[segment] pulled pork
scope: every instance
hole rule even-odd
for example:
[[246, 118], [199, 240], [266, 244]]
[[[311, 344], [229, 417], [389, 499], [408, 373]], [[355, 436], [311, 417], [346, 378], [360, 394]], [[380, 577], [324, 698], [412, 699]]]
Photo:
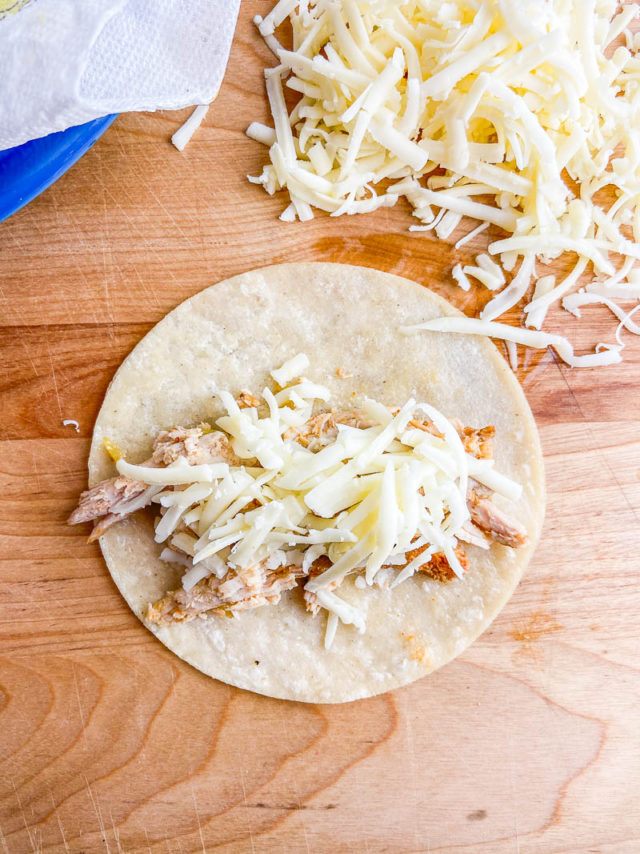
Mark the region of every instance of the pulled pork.
[[[315, 560], [307, 573], [294, 564], [269, 569], [264, 561], [242, 571], [229, 567], [222, 578], [211, 575], [199, 581], [189, 590], [182, 588], [172, 591], [148, 607], [145, 615], [148, 622], [159, 626], [177, 622], [186, 622], [202, 616], [217, 615], [233, 616], [243, 611], [279, 601], [283, 592], [295, 588], [300, 580], [320, 575], [333, 565], [328, 557], [322, 556]], [[96, 539], [115, 523], [148, 504], [162, 487], [148, 485], [127, 477], [118, 476], [104, 481], [82, 493], [78, 506], [69, 517], [69, 524], [95, 520], [95, 526], [89, 540]], [[157, 434], [151, 457], [142, 464], [152, 467], [168, 466], [183, 456], [190, 465], [224, 462], [232, 466], [258, 465], [257, 461], [242, 459], [236, 455], [226, 434], [203, 424], [192, 428], [177, 427]], [[518, 521], [510, 518], [492, 503], [490, 491], [472, 481], [467, 497], [470, 517], [459, 538], [486, 550], [491, 540], [515, 548], [526, 542], [526, 531]], [[289, 429], [283, 437], [315, 452], [337, 439], [339, 424], [366, 430], [375, 424], [362, 410], [352, 409], [339, 412], [323, 412], [313, 416], [301, 427]], [[492, 459], [492, 441], [496, 431], [492, 426], [476, 429], [464, 426], [459, 420], [451, 419], [467, 452], [481, 459]], [[440, 552], [431, 556], [417, 571], [444, 584], [456, 576], [445, 555]], [[306, 610], [315, 616], [321, 609], [316, 594], [303, 588], [302, 593]], [[429, 419], [413, 418], [408, 425], [442, 438], [441, 434]], [[242, 391], [236, 398], [239, 408], [258, 407], [261, 401], [248, 391]], [[427, 545], [407, 551], [404, 564], [387, 567], [399, 572], [426, 550]], [[468, 569], [468, 558], [459, 544], [454, 551], [463, 568]], [[172, 538], [172, 546], [181, 552], [178, 541]], [[326, 589], [338, 586], [337, 581]]]
[[[126, 517], [130, 513], [150, 504], [153, 496], [158, 491], [141, 482], [127, 477], [119, 476], [103, 481], [81, 494], [79, 503], [68, 519], [70, 525], [100, 519], [89, 538], [90, 542], [99, 538], [109, 528]], [[161, 431], [154, 442], [152, 454], [142, 465], [150, 467], [165, 467], [173, 463], [180, 457], [185, 457], [189, 465], [223, 462], [233, 465], [249, 464], [236, 456], [226, 435], [220, 431], [212, 431], [208, 423], [192, 428], [177, 427], [167, 431]], [[134, 503], [133, 499], [141, 498], [146, 493], [146, 500]]]
[[282, 592], [293, 589], [303, 574], [300, 566], [285, 566], [269, 571], [263, 561], [240, 573], [230, 568], [222, 579], [210, 576], [198, 582], [191, 590], [187, 591], [181, 588], [170, 592], [163, 598], [148, 606], [145, 615], [147, 621], [156, 625], [165, 625], [176, 622], [187, 622], [203, 614], [233, 616], [238, 613], [267, 604], [277, 604], [280, 600]]

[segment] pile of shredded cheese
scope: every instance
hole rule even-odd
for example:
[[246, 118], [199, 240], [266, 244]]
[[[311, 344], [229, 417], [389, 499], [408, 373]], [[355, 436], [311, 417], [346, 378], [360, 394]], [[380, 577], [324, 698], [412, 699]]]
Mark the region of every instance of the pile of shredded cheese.
[[[456, 244], [457, 248], [491, 224], [507, 232], [469, 265], [453, 267], [453, 280], [468, 291], [471, 278], [495, 294], [479, 317], [491, 327], [457, 321], [456, 332], [482, 332], [532, 346], [552, 346], [570, 366], [604, 365], [620, 361], [621, 343], [598, 346], [593, 354], [576, 357], [567, 339], [539, 332], [550, 307], [559, 300], [575, 314], [583, 306], [598, 303], [608, 307], [631, 333], [639, 330], [616, 300], [640, 300], [640, 61], [640, 37], [628, 30], [640, 7], [635, 3], [621, 4], [615, 0], [309, 0], [280, 0], [268, 15], [255, 21], [280, 64], [264, 72], [274, 128], [252, 122], [247, 135], [269, 146], [269, 163], [253, 181], [270, 193], [286, 188], [291, 201], [280, 219], [310, 220], [316, 207], [334, 216], [367, 212], [406, 197], [420, 223], [412, 230], [434, 230], [439, 238], [448, 238], [466, 216], [481, 223]], [[527, 296], [525, 325], [517, 338], [494, 320]], [[561, 281], [536, 269], [567, 253], [573, 254], [572, 269]], [[274, 32], [288, 18], [293, 32], [292, 49], [284, 49]], [[290, 113], [285, 106], [283, 84], [301, 96]], [[585, 273], [591, 280], [581, 288]]]
[[[331, 644], [338, 620], [365, 631], [365, 614], [333, 591], [349, 573], [359, 573], [360, 587], [380, 583], [382, 566], [405, 565], [407, 551], [428, 548], [394, 575], [394, 586], [409, 578], [437, 552], [443, 552], [455, 574], [461, 577], [463, 570], [454, 550], [463, 526], [469, 519], [467, 488], [470, 477], [514, 502], [520, 498], [521, 486], [496, 470], [492, 460], [481, 460], [467, 453], [453, 424], [433, 406], [410, 399], [395, 415], [379, 402], [365, 398], [361, 407], [374, 426], [361, 428], [339, 425], [336, 439], [315, 452], [286, 437], [287, 430], [304, 425], [311, 417], [315, 401], [329, 402], [329, 389], [299, 376], [310, 365], [307, 357], [301, 353], [270, 374], [280, 390], [261, 392], [269, 413], [254, 406], [241, 409], [227, 390], [216, 393], [226, 412], [216, 423], [230, 438], [234, 453], [248, 465], [220, 463], [190, 465], [183, 456], [164, 469], [132, 464], [120, 457], [116, 464], [119, 474], [148, 484], [161, 513], [154, 540], [167, 545], [160, 557], [186, 565], [182, 586], [187, 590], [212, 573], [222, 579], [230, 567], [241, 572], [264, 560], [268, 569], [300, 564], [305, 574], [319, 556], [327, 554], [333, 566], [305, 583], [329, 615], [325, 645]], [[441, 437], [410, 426], [416, 410], [432, 421]]]

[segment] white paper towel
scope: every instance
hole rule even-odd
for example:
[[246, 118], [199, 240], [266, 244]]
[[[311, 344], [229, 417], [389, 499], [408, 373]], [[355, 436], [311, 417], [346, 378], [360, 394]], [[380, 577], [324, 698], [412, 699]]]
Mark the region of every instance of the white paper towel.
[[241, 0], [28, 0], [19, 10], [0, 17], [0, 150], [110, 113], [140, 110], [171, 109], [210, 102], [216, 97], [225, 69]]

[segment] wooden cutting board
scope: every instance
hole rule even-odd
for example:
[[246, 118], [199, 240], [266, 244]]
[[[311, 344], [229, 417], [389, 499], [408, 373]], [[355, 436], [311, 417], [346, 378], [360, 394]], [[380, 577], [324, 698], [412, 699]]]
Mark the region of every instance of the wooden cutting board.
[[[78, 165], [38, 200], [0, 226], [1, 443], [0, 470], [0, 849], [4, 852], [371, 852], [464, 852], [468, 854], [629, 853], [640, 851], [640, 393], [640, 343], [629, 339], [623, 365], [596, 370], [567, 370], [552, 354], [520, 354], [519, 374], [541, 430], [548, 476], [548, 511], [542, 543], [524, 580], [497, 621], [465, 655], [439, 672], [392, 694], [337, 707], [283, 703], [210, 681], [166, 651], [129, 611], [107, 573], [98, 548], [64, 522], [84, 484], [92, 424], [114, 370], [142, 335], [174, 305], [217, 280], [259, 266], [291, 260], [324, 260], [371, 266], [423, 282], [471, 313], [485, 297], [456, 290], [447, 276], [456, 258], [468, 259], [484, 245], [481, 238], [457, 253], [449, 242], [407, 232], [409, 213], [403, 204], [371, 215], [287, 225], [276, 219], [285, 203], [246, 182], [264, 163], [265, 149], [243, 136], [250, 120], [267, 120], [261, 69], [272, 61], [250, 22], [271, 3], [244, 0], [225, 84], [201, 129], [183, 154], [167, 141], [186, 114], [123, 115]], [[548, 327], [586, 346], [612, 340], [615, 322], [605, 309], [593, 309], [579, 323], [560, 309], [551, 313]], [[61, 422], [76, 418], [80, 433]]]

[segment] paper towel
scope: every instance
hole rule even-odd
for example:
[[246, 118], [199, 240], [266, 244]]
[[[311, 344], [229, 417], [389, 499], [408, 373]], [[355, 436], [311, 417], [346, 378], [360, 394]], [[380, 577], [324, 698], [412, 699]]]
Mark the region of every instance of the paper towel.
[[0, 150], [110, 113], [140, 110], [175, 109], [189, 105], [209, 103], [216, 95], [223, 78], [241, 0], [29, 0], [4, 16], [0, 0]]

